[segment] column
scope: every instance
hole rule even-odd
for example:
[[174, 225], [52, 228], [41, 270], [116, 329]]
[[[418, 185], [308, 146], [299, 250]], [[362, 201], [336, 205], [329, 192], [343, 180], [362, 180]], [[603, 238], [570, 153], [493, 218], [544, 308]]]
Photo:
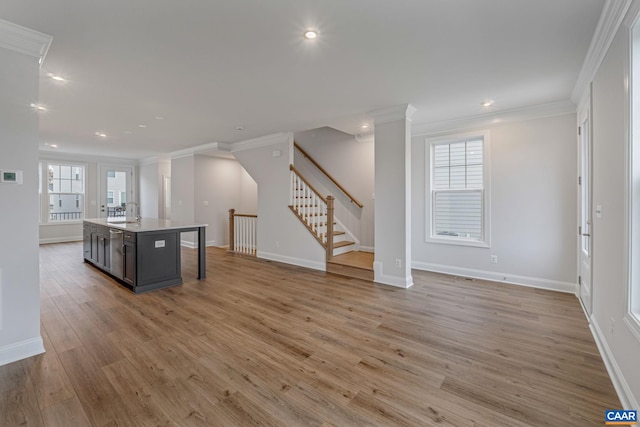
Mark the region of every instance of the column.
[[411, 271], [411, 145], [411, 117], [416, 109], [410, 105], [403, 105], [370, 112], [375, 122], [375, 237], [374, 282], [406, 288], [412, 286], [413, 282]]

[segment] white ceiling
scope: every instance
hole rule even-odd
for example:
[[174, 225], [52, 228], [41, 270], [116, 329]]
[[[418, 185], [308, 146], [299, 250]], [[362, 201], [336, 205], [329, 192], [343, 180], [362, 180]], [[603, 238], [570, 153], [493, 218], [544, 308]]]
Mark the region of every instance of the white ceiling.
[[[213, 142], [234, 142], [277, 132], [298, 131], [328, 125], [357, 134], [369, 111], [408, 102], [417, 108], [413, 123], [426, 123], [568, 100], [576, 83], [605, 0], [229, 0], [1, 0], [0, 18], [54, 36], [42, 71], [39, 101], [49, 109], [39, 114], [41, 143], [58, 144], [58, 151], [136, 158], [158, 155]], [[312, 42], [301, 37], [306, 28], [316, 29], [320, 37]], [[51, 80], [46, 73], [60, 74], [69, 80], [64, 85]], [[488, 111], [479, 105], [488, 98], [496, 102]], [[96, 131], [104, 131], [109, 138], [96, 137]]]

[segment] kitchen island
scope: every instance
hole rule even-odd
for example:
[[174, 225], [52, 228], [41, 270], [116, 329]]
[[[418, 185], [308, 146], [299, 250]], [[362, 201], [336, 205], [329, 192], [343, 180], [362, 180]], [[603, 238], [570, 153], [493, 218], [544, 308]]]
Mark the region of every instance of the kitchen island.
[[198, 279], [206, 279], [206, 251], [205, 236], [206, 224], [194, 224], [168, 220], [149, 218], [142, 218], [138, 221], [131, 218], [108, 218], [85, 219], [83, 223], [83, 242], [84, 260], [114, 277], [136, 294], [175, 285], [182, 284], [181, 268], [180, 237], [181, 232], [198, 232]]

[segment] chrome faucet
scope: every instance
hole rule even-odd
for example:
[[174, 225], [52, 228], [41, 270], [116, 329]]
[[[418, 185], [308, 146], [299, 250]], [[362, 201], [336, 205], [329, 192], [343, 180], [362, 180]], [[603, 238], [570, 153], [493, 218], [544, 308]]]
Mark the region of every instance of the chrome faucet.
[[128, 209], [129, 205], [135, 205], [137, 212], [137, 213], [135, 216], [135, 221], [138, 223], [142, 222], [141, 221], [140, 211], [138, 203], [134, 202], [128, 202], [127, 201], [126, 206]]

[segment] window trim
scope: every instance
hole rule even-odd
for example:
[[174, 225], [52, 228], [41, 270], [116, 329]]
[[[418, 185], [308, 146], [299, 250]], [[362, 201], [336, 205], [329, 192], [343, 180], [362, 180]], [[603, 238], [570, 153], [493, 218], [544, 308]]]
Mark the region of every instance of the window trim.
[[629, 26], [628, 37], [628, 50], [627, 63], [625, 69], [628, 85], [628, 102], [625, 106], [625, 124], [628, 131], [628, 139], [626, 148], [627, 164], [625, 184], [627, 197], [626, 210], [626, 257], [627, 309], [624, 318], [624, 322], [638, 341], [640, 340], [640, 238], [637, 234], [640, 229], [640, 185], [640, 121], [634, 119], [634, 104], [640, 105], [640, 82], [633, 78], [636, 74], [640, 76], [640, 13], [638, 11]]
[[[39, 222], [40, 226], [55, 226], [75, 224], [81, 224], [87, 216], [87, 180], [88, 164], [80, 162], [59, 159], [43, 158], [39, 162], [39, 168], [41, 176], [40, 183], [40, 209]], [[60, 165], [83, 168], [83, 193], [63, 193], [65, 192], [50, 193], [48, 182], [48, 169], [50, 164], [56, 165]], [[60, 194], [81, 195], [82, 205], [82, 219], [50, 221], [49, 202], [51, 194]]]
[[[491, 248], [490, 191], [491, 186], [490, 179], [490, 130], [480, 130], [471, 132], [441, 135], [425, 138], [425, 242], [452, 245], [487, 248]], [[435, 217], [432, 211], [434, 204], [435, 190], [432, 186], [433, 170], [433, 147], [437, 145], [468, 141], [472, 139], [483, 139], [483, 160], [482, 217], [483, 221], [482, 232], [483, 240], [468, 240], [464, 238], [445, 236], [434, 235], [434, 225]], [[463, 191], [477, 191], [481, 189], [466, 189]]]

